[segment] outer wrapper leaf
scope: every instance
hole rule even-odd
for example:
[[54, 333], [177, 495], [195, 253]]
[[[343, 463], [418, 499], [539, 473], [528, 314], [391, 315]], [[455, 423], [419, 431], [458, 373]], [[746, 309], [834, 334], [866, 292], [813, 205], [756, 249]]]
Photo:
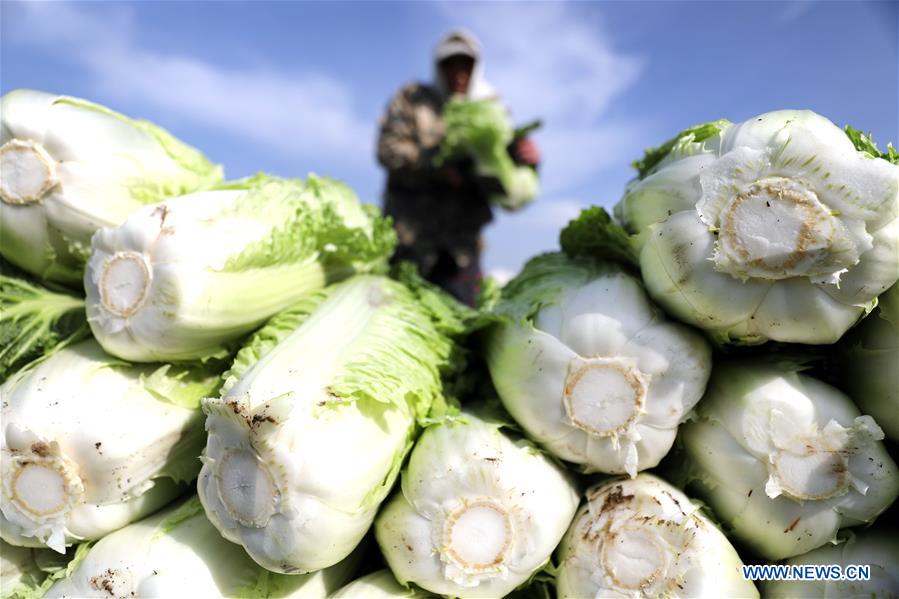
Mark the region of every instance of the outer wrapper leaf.
[[626, 232], [622, 227], [615, 223], [603, 208], [594, 206], [582, 211], [578, 217], [567, 224], [560, 234], [560, 245], [563, 252], [570, 257], [584, 257], [617, 262], [627, 267], [638, 268], [638, 257]]
[[83, 299], [67, 293], [55, 292], [29, 281], [4, 262], [0, 262], [0, 341], [0, 383], [30, 362], [87, 337], [90, 333], [87, 325]]

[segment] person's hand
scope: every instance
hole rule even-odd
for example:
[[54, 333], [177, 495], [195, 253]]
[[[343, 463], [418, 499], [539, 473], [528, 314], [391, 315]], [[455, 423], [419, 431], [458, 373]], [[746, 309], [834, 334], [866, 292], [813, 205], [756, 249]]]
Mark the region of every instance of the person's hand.
[[528, 137], [516, 139], [512, 144], [511, 149], [511, 153], [516, 162], [530, 166], [537, 166], [541, 159], [539, 147], [535, 141]]

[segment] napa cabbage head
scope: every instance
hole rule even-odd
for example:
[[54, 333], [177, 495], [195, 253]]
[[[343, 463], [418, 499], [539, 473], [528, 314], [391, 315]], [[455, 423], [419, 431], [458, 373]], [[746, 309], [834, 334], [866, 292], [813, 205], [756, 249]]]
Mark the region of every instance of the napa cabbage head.
[[651, 304], [638, 278], [620, 264], [547, 253], [528, 262], [521, 273], [506, 286], [492, 313], [498, 321], [485, 332], [487, 364], [494, 384], [505, 408], [522, 428], [553, 455], [581, 466], [584, 470], [630, 474], [657, 465], [673, 445], [678, 428], [701, 397], [711, 371], [711, 351], [703, 336], [686, 326], [668, 321], [660, 310]]
[[62, 349], [16, 373], [0, 387], [3, 403], [0, 424], [0, 462], [2, 466], [2, 488], [0, 492], [0, 536], [14, 545], [48, 547], [63, 553], [66, 545], [83, 540], [93, 540], [151, 513], [184, 491], [183, 483], [192, 480], [200, 469], [199, 455], [205, 439], [200, 399], [218, 390], [221, 372], [210, 365], [203, 368], [154, 364], [132, 365], [107, 355], [94, 340], [86, 340]]
[[881, 154], [869, 139], [845, 133], [828, 120], [810, 111], [783, 110], [766, 113], [739, 123], [717, 121], [686, 130], [638, 162], [639, 177], [630, 184], [615, 210], [617, 217], [636, 238], [643, 278], [651, 295], [669, 314], [705, 330], [722, 343], [757, 344], [770, 340], [815, 344], [833, 343], [875, 304], [877, 297], [899, 279], [899, 157], [894, 150]]
[[899, 471], [881, 441], [884, 433], [871, 416], [863, 415], [845, 394], [823, 382], [800, 372], [797, 363], [758, 360], [717, 363], [706, 394], [696, 408], [697, 417], [682, 426], [678, 436], [683, 448], [681, 482], [710, 506], [726, 530], [765, 559], [776, 560], [803, 554], [834, 540], [841, 528], [870, 524], [899, 497]]
[[699, 506], [679, 490], [655, 476], [642, 473], [632, 480], [611, 480], [597, 484], [587, 491], [586, 498], [559, 547], [557, 554], [556, 586], [559, 598], [605, 597], [726, 597], [757, 598], [759, 594], [752, 582], [743, 578], [741, 558], [720, 529], [702, 513]]
[[131, 361], [182, 361], [227, 355], [235, 341], [305, 295], [346, 276], [383, 267], [394, 246], [395, 235], [387, 220], [380, 217], [375, 207], [362, 205], [349, 187], [335, 180], [310, 176], [305, 181], [260, 175], [138, 210], [119, 227], [101, 229], [93, 238], [91, 255], [84, 276], [88, 320], [95, 337], [109, 353]]
[[205, 517], [201, 504], [195, 496], [108, 535], [85, 550], [64, 576], [59, 578], [47, 591], [45, 597], [206, 597], [260, 599], [323, 599], [338, 589], [350, 579], [362, 555], [354, 554], [334, 566], [308, 575], [288, 576], [270, 572], [256, 565], [239, 546], [222, 540], [218, 532]]
[[396, 580], [405, 585], [412, 583], [434, 594], [456, 597], [501, 597], [524, 585], [548, 565], [550, 555], [561, 539], [577, 508], [577, 489], [564, 469], [528, 442], [507, 433], [503, 422], [467, 411], [427, 428], [415, 444], [402, 475], [401, 487], [382, 509], [375, 523], [375, 537]]
[[8, 92], [0, 100], [0, 254], [9, 261], [42, 279], [80, 286], [92, 234], [99, 228], [120, 225], [130, 213], [141, 207], [207, 187], [221, 181], [221, 168], [212, 164], [197, 150], [184, 144], [162, 129], [146, 121], [131, 119], [107, 108], [81, 99], [30, 90], [21, 89]]
[[899, 540], [896, 535], [886, 530], [867, 529], [857, 531], [849, 530], [841, 534], [838, 544], [830, 544], [786, 561], [788, 566], [816, 566], [831, 567], [838, 564], [845, 571], [848, 566], [861, 566], [869, 568], [867, 580], [773, 580], [762, 583], [765, 596], [772, 599], [839, 599], [845, 597], [861, 597], [884, 598], [899, 596]]
[[866, 413], [871, 414], [883, 429], [886, 437], [894, 442], [899, 442], [899, 343], [899, 283], [879, 297], [878, 308], [844, 338], [843, 347], [839, 357], [840, 382], [858, 406]]
[[437, 405], [443, 403], [441, 376], [454, 368], [455, 345], [450, 336], [455, 325], [448, 299], [425, 287], [415, 288], [383, 276], [360, 275], [305, 297], [254, 334], [238, 354], [219, 397], [203, 400], [208, 438], [197, 488], [209, 518], [227, 540], [241, 544], [255, 561], [269, 570], [286, 573], [310, 572], [331, 565], [347, 556], [364, 536], [396, 478], [419, 422], [425, 422]]
[[351, 582], [343, 587], [330, 597], [330, 599], [399, 599], [403, 598], [414, 599], [427, 599], [433, 596], [420, 590], [404, 587], [398, 583], [389, 569], [382, 569], [369, 574]]

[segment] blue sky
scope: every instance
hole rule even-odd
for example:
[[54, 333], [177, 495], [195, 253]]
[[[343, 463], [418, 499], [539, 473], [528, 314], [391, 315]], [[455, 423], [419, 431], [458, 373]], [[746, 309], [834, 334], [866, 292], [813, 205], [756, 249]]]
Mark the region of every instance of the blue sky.
[[540, 116], [546, 124], [537, 137], [544, 153], [543, 192], [537, 203], [518, 214], [500, 214], [487, 231], [486, 269], [503, 275], [515, 272], [530, 255], [555, 247], [559, 228], [585, 205], [614, 205], [632, 173], [628, 164], [647, 148], [689, 125], [723, 117], [738, 121], [777, 108], [810, 108], [837, 122], [872, 132], [881, 143], [899, 140], [899, 33], [899, 2], [611, 2], [579, 3], [245, 2], [161, 2], [21, 3], [5, 1], [0, 2], [0, 92], [26, 87], [84, 97], [162, 125], [224, 165], [229, 178], [241, 177], [261, 170], [287, 176], [302, 176], [311, 171], [344, 179], [367, 201], [378, 202], [384, 177], [373, 158], [377, 118], [391, 94], [404, 81], [431, 78], [431, 49], [438, 36], [452, 26], [466, 26], [480, 37], [485, 50], [486, 75], [503, 96], [518, 123]]

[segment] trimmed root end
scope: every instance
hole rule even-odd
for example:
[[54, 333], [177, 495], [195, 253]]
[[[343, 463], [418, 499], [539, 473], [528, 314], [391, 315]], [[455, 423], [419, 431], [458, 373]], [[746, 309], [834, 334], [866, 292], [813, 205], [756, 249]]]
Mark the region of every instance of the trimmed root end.
[[4, 476], [7, 488], [6, 492], [11, 502], [22, 514], [37, 524], [62, 517], [80, 500], [83, 492], [83, 486], [76, 469], [63, 458], [57, 455], [43, 455], [39, 453], [20, 456], [9, 465], [10, 472]]
[[603, 540], [601, 546], [601, 562], [606, 575], [617, 587], [634, 591], [639, 591], [652, 584], [665, 574], [667, 567], [667, 550], [661, 539], [649, 528], [627, 527], [622, 530], [608, 535]]
[[254, 528], [262, 528], [268, 525], [271, 518], [275, 513], [278, 493], [269, 470], [258, 458], [254, 452], [244, 449], [229, 450], [216, 464], [215, 479], [220, 500], [231, 517], [243, 526]]
[[106, 260], [103, 264], [99, 288], [101, 305], [109, 312], [122, 317], [129, 317], [139, 310], [143, 305], [149, 293], [151, 278], [150, 269], [142, 254], [130, 251], [118, 252]]
[[803, 455], [786, 452], [779, 452], [774, 459], [773, 468], [783, 493], [800, 501], [826, 499], [841, 495], [847, 491], [850, 484], [847, 457], [839, 451], [815, 450], [809, 446], [809, 452]]
[[716, 255], [716, 269], [741, 279], [749, 277], [772, 280], [777, 280], [799, 276], [820, 277], [841, 271], [857, 262], [858, 252], [838, 221], [812, 191], [786, 179], [772, 178], [758, 182], [732, 199], [722, 213]]
[[616, 358], [591, 358], [586, 360], [577, 358], [570, 365], [563, 392], [563, 404], [568, 417], [574, 426], [590, 434], [602, 437], [614, 436], [626, 432], [633, 424], [643, 409], [647, 391], [645, 375], [624, 361]]
[[40, 144], [30, 141], [12, 139], [0, 148], [0, 197], [5, 203], [22, 205], [37, 202], [51, 189], [59, 183], [56, 171], [56, 162]]
[[503, 507], [489, 499], [481, 499], [464, 505], [451, 514], [445, 523], [444, 534], [445, 555], [459, 568], [466, 573], [473, 574], [499, 570], [504, 564], [512, 544], [512, 527], [509, 515]]

